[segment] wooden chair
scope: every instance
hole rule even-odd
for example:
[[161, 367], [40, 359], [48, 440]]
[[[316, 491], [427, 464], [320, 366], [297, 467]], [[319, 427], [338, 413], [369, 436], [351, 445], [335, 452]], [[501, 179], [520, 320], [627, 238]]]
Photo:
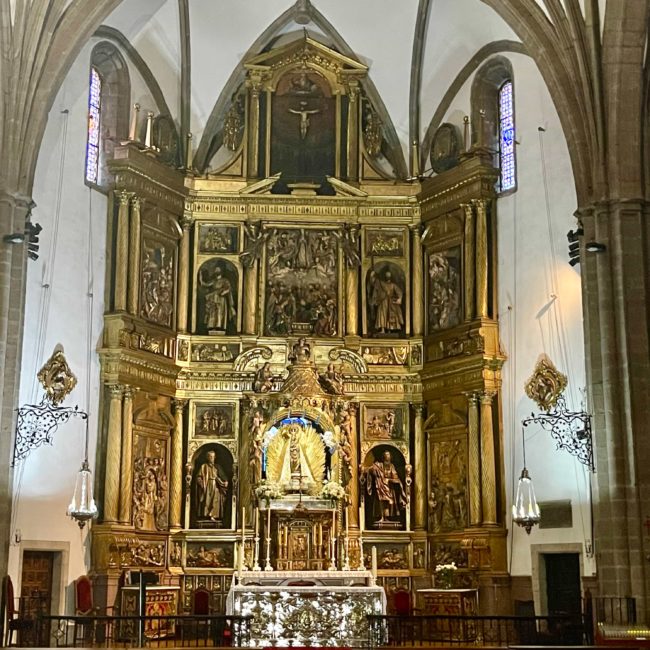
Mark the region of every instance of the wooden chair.
[[10, 576], [5, 576], [3, 592], [5, 603], [5, 646], [9, 646], [12, 644], [13, 634], [15, 632], [19, 633], [32, 627], [35, 621], [21, 616], [20, 610], [16, 610], [16, 602], [14, 592], [13, 583]]

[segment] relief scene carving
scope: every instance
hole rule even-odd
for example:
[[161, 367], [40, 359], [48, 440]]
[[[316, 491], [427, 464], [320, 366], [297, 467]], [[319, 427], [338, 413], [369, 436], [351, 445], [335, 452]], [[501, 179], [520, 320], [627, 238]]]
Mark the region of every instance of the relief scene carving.
[[313, 334], [317, 336], [335, 336], [338, 332], [338, 243], [330, 230], [313, 230], [302, 228], [294, 229], [273, 230], [267, 241], [266, 260], [266, 290], [265, 335], [285, 335], [295, 333]]

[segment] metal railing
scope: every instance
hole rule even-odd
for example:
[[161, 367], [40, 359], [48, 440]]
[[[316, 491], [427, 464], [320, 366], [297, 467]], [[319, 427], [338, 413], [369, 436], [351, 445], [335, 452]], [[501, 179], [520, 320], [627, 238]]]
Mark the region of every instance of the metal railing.
[[531, 617], [507, 616], [379, 616], [368, 616], [369, 626], [369, 648], [384, 646], [434, 646], [465, 645], [488, 646], [530, 645], [583, 645], [585, 637], [585, 622], [582, 616], [537, 616]]
[[202, 616], [185, 615], [181, 616], [41, 616], [34, 620], [36, 635], [41, 647], [74, 647], [95, 648], [118, 647], [202, 647], [247, 646], [250, 641], [250, 622], [252, 617], [242, 616], [210, 615]]

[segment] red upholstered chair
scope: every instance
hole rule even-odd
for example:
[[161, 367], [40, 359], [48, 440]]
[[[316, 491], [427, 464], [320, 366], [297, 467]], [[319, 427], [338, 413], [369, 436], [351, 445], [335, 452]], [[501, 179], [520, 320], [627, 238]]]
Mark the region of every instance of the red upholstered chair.
[[192, 608], [191, 615], [206, 616], [210, 614], [210, 592], [205, 588], [198, 587], [192, 594]]
[[33, 626], [33, 620], [21, 617], [20, 613], [16, 608], [16, 602], [14, 592], [13, 583], [10, 576], [6, 575], [4, 581], [4, 591], [5, 612], [6, 616], [5, 621], [5, 646], [11, 646], [14, 631], [19, 632], [27, 629]]
[[75, 605], [75, 614], [81, 616], [86, 616], [96, 614], [94, 606], [92, 583], [87, 575], [83, 575], [74, 581]]
[[394, 613], [398, 616], [410, 616], [412, 613], [412, 605], [410, 592], [404, 589], [397, 589], [394, 594], [393, 601]]

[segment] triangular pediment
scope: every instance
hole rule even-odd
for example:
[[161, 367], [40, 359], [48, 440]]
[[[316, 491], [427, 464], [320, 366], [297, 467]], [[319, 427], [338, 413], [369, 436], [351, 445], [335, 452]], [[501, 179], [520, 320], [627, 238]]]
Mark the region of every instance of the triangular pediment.
[[305, 35], [294, 41], [275, 49], [256, 55], [244, 63], [247, 70], [271, 69], [275, 70], [300, 64], [311, 65], [349, 74], [362, 76], [367, 73], [368, 67], [356, 60], [340, 53]]

